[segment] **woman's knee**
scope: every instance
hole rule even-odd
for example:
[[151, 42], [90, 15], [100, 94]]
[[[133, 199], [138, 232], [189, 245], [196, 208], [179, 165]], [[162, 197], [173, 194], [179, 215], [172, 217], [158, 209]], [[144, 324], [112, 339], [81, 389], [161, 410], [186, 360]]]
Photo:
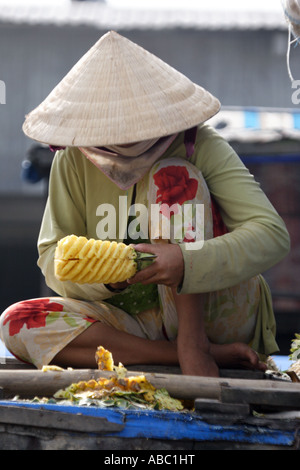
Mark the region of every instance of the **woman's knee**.
[[0, 317], [0, 337], [4, 342], [10, 328], [6, 328], [11, 320], [13, 323], [18, 316], [18, 306], [19, 302], [14, 304], [13, 304], [6, 308], [2, 313]]
[[172, 157], [158, 162], [152, 166], [149, 176], [149, 184], [151, 200], [152, 203], [154, 198], [156, 203], [177, 203], [181, 204], [187, 201], [193, 201], [205, 204], [210, 202], [210, 195], [208, 187], [201, 171], [194, 165], [190, 162], [180, 157]]
[[41, 298], [39, 299], [31, 299], [17, 302], [9, 306], [0, 316], [0, 337], [10, 350], [9, 346], [12, 342], [16, 344], [20, 331], [25, 328], [27, 332], [27, 336], [30, 335], [30, 330], [41, 327], [45, 325], [46, 318], [49, 312], [49, 306], [53, 311], [52, 304], [49, 298], [45, 299]]
[[170, 158], [159, 162], [154, 165], [150, 171], [149, 180], [148, 198], [151, 216], [149, 220], [151, 239], [168, 239], [174, 242], [188, 242], [196, 240], [203, 240], [205, 233], [205, 238], [211, 238], [213, 235], [213, 221], [211, 209], [211, 200], [209, 190], [201, 172], [197, 167], [188, 161], [181, 158]]

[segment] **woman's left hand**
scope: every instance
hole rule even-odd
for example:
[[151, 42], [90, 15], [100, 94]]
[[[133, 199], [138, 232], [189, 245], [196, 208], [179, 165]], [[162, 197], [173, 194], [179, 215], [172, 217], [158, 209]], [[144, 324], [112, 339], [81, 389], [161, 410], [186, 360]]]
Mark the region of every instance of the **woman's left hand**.
[[161, 243], [155, 244], [142, 244], [134, 245], [134, 249], [137, 251], [147, 253], [151, 253], [156, 255], [155, 261], [149, 266], [140, 271], [127, 281], [130, 284], [141, 283], [145, 285], [153, 283], [158, 284], [162, 284], [171, 287], [178, 287], [183, 280], [184, 270], [184, 262], [182, 253], [180, 248], [177, 244]]

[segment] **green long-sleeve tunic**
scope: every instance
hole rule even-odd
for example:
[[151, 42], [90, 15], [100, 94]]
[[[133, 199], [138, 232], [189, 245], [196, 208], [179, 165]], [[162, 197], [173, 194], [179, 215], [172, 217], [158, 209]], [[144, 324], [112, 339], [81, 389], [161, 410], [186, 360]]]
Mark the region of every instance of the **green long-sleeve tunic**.
[[[281, 260], [289, 252], [289, 236], [284, 223], [257, 183], [228, 143], [216, 132], [207, 125], [199, 126], [194, 152], [190, 160], [201, 171], [211, 193], [218, 204], [221, 214], [229, 233], [219, 237], [206, 240], [199, 250], [189, 250], [185, 243], [180, 244], [184, 260], [184, 278], [180, 289], [181, 293], [202, 293], [220, 290], [237, 284], [267, 270]], [[97, 226], [100, 220], [99, 206], [104, 203], [111, 203], [116, 209], [116, 241], [122, 241], [126, 230], [128, 214], [123, 209], [119, 211], [120, 196], [126, 196], [130, 207], [133, 195], [133, 187], [123, 191], [99, 170], [76, 148], [67, 148], [57, 152], [53, 162], [49, 186], [49, 195], [42, 223], [38, 242], [39, 258], [38, 263], [50, 287], [61, 296], [89, 300], [101, 300], [111, 298], [114, 294], [102, 284], [82, 285], [57, 280], [54, 275], [54, 251], [58, 240], [69, 234], [83, 235], [89, 238], [97, 238]], [[184, 142], [184, 133], [180, 133], [162, 158], [176, 157], [187, 158]], [[136, 184], [135, 203], [147, 204], [146, 195], [147, 175]], [[264, 284], [260, 287], [266, 294], [262, 296], [263, 322], [267, 321], [268, 315], [263, 315], [270, 301]]]

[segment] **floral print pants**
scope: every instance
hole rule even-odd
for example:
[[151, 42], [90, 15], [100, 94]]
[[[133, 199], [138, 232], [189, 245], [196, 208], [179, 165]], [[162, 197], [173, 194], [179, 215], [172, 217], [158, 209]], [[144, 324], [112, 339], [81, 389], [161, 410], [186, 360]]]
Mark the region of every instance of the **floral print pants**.
[[[26, 300], [9, 306], [0, 317], [0, 336], [9, 351], [22, 361], [32, 363], [38, 368], [50, 363], [58, 352], [90, 326], [94, 322], [99, 321], [120, 330], [143, 338], [173, 340], [177, 335], [177, 315], [172, 295], [171, 289], [159, 284], [157, 291], [158, 301], [153, 303], [153, 289], [149, 300], [141, 285], [137, 287], [136, 295], [134, 289], [120, 297], [118, 302], [92, 301], [78, 300], [67, 298], [55, 297]], [[191, 243], [204, 232], [205, 240], [215, 236], [215, 222], [209, 191], [200, 171], [192, 164], [182, 159], [174, 158], [160, 161], [154, 165], [149, 174], [148, 192], [147, 196], [149, 204], [159, 204], [161, 217], [160, 221], [151, 219], [150, 224], [151, 243], [170, 243], [186, 242]], [[205, 323], [207, 335], [212, 342], [221, 344], [239, 341], [250, 344], [254, 334], [260, 298], [260, 275], [239, 285], [216, 292], [204, 294]], [[196, 204], [204, 205], [202, 226], [197, 227], [193, 211]], [[176, 223], [183, 206], [187, 206], [188, 222], [184, 224]], [[133, 306], [138, 298], [143, 298], [144, 304], [141, 310], [124, 309], [126, 304]], [[146, 308], [149, 301], [150, 308]]]

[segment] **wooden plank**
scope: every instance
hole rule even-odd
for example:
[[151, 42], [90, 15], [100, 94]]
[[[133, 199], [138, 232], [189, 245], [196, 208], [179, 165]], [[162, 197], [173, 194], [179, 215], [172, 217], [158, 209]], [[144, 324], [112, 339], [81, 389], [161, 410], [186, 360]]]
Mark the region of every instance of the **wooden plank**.
[[300, 384], [288, 382], [271, 380], [259, 380], [227, 378], [213, 378], [205, 377], [183, 376], [173, 376], [166, 374], [146, 374], [146, 376], [156, 388], [166, 388], [173, 397], [190, 399], [201, 398], [211, 398], [220, 399], [222, 386], [226, 385], [250, 389], [254, 389], [267, 388], [275, 392], [277, 388], [300, 390]]
[[[33, 398], [34, 396], [45, 397], [51, 397], [57, 391], [70, 385], [75, 382], [84, 381], [92, 379], [97, 379], [100, 375], [97, 374], [97, 370], [91, 369], [68, 370], [58, 371], [46, 371], [36, 370], [0, 370], [0, 388], [1, 386], [6, 397], [11, 397], [17, 395], [23, 398]], [[109, 372], [103, 371], [100, 376], [109, 377], [113, 373]]]
[[265, 406], [277, 407], [291, 409], [300, 409], [300, 390], [277, 388], [275, 394], [273, 389], [268, 388], [252, 389], [228, 386], [221, 386], [221, 402], [223, 403], [256, 405]]
[[248, 404], [240, 403], [225, 403], [215, 399], [209, 399], [197, 398], [195, 401], [195, 410], [202, 415], [210, 414], [223, 415], [234, 415], [239, 418], [242, 417], [249, 416], [250, 412], [250, 408]]
[[[181, 370], [179, 366], [150, 365], [142, 365], [138, 364], [136, 365], [131, 365], [127, 367], [127, 371], [131, 371], [145, 373], [158, 373], [175, 374], [182, 375]], [[265, 379], [265, 373], [261, 371], [254, 371], [243, 369], [219, 369], [220, 377], [227, 378], [254, 379]], [[28, 369], [32, 370], [36, 370], [36, 367], [32, 364], [25, 363], [19, 360], [14, 357], [0, 357], [0, 369], [21, 370]]]
[[35, 370], [37, 368], [32, 364], [28, 364], [18, 360], [16, 358], [12, 357], [0, 357], [0, 370], [3, 369], [31, 369]]
[[[255, 371], [243, 369], [219, 369], [220, 377], [225, 378], [255, 379], [265, 379], [265, 373], [261, 371]], [[139, 371], [142, 373], [154, 373], [177, 374], [182, 375], [180, 367], [174, 366], [150, 365], [134, 365], [126, 367], [128, 371]]]
[[[58, 390], [66, 387], [75, 382], [92, 379], [98, 380], [101, 377], [109, 377], [113, 375], [112, 372], [89, 369], [54, 371], [43, 372], [39, 370], [0, 370], [0, 387], [2, 387], [6, 397], [17, 395], [21, 397], [46, 396], [52, 396]], [[296, 383], [271, 380], [252, 380], [199, 377], [167, 374], [156, 374], [146, 373], [145, 375], [155, 388], [166, 388], [172, 397], [185, 399], [206, 398], [211, 398], [220, 399], [222, 384], [249, 389], [260, 389], [267, 388], [271, 390], [281, 389], [299, 391], [300, 389], [300, 383]], [[140, 372], [131, 371], [126, 375], [140, 375]]]
[[119, 423], [110, 422], [106, 418], [84, 415], [81, 413], [72, 414], [61, 411], [53, 411], [37, 409], [27, 408], [19, 406], [0, 406], [0, 423], [26, 426], [59, 430], [63, 430], [94, 433], [102, 433], [119, 432], [124, 429], [124, 425]]

